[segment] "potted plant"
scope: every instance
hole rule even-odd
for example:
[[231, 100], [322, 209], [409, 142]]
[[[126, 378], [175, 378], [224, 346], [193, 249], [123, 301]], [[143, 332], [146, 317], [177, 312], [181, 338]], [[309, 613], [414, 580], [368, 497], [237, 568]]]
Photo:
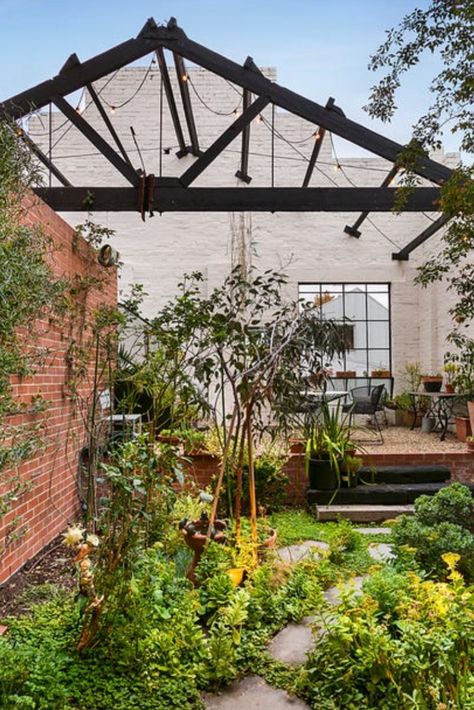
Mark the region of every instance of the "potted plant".
[[320, 418], [314, 422], [306, 447], [306, 469], [311, 488], [322, 490], [338, 490], [341, 485], [341, 469], [350, 452], [354, 452], [356, 447], [351, 438], [351, 428], [348, 423], [348, 414], [341, 416], [342, 409], [339, 404], [331, 410], [325, 401], [322, 406]]
[[443, 376], [439, 373], [434, 374], [427, 374], [422, 376], [422, 381], [425, 391], [432, 393], [441, 391], [443, 380]]
[[344, 459], [341, 472], [341, 482], [343, 487], [351, 488], [356, 486], [358, 483], [358, 470], [362, 467], [363, 459], [350, 453]]
[[474, 436], [470, 435], [472, 436], [467, 436], [466, 439], [467, 451], [474, 454]]
[[348, 370], [344, 371], [336, 371], [336, 377], [339, 378], [355, 378], [357, 375], [356, 371], [352, 370]]
[[374, 368], [376, 369], [371, 370], [371, 377], [376, 378], [386, 378], [390, 377], [390, 370], [381, 366], [378, 368]]
[[445, 389], [447, 393], [455, 393], [455, 386], [454, 382], [456, 374], [458, 371], [458, 367], [456, 363], [452, 361], [445, 361], [443, 368], [445, 375], [446, 382], [445, 385]]

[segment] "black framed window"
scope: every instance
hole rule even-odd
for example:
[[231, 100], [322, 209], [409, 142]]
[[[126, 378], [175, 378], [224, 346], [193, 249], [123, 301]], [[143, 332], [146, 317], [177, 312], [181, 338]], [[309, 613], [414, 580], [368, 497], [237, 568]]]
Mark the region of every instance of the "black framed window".
[[331, 318], [341, 323], [347, 350], [342, 359], [337, 359], [331, 364], [334, 374], [340, 371], [355, 371], [357, 377], [378, 377], [381, 370], [391, 372], [391, 331], [390, 308], [390, 283], [299, 283], [299, 298], [317, 309], [321, 319]]

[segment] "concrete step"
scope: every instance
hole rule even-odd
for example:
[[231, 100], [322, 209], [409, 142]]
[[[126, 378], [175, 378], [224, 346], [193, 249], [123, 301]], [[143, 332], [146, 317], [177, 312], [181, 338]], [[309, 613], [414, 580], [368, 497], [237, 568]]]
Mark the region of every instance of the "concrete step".
[[[310, 504], [328, 505], [330, 502], [337, 505], [405, 505], [413, 503], [420, 495], [433, 495], [443, 488], [449, 485], [449, 482], [439, 483], [391, 484], [385, 483], [370, 485], [359, 485], [352, 488], [340, 488], [337, 492], [312, 489], [307, 490], [307, 499]], [[474, 484], [466, 484], [473, 489]]]
[[360, 479], [366, 482], [387, 483], [393, 484], [414, 483], [429, 483], [444, 482], [450, 480], [450, 471], [448, 467], [440, 465], [394, 465], [390, 466], [364, 466], [358, 471]]
[[322, 521], [345, 519], [355, 522], [377, 522], [391, 519], [403, 514], [412, 514], [414, 511], [414, 505], [332, 505], [330, 506], [318, 505], [317, 510], [318, 519]]

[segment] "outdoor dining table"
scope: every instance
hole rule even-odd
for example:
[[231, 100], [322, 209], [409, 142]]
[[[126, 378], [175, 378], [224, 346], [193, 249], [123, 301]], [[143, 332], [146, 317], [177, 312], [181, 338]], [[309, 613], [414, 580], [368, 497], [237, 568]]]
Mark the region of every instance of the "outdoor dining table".
[[444, 391], [434, 392], [417, 391], [408, 393], [411, 399], [413, 419], [410, 430], [414, 429], [416, 423], [417, 415], [424, 411], [424, 407], [420, 406], [421, 400], [430, 399], [429, 407], [424, 416], [431, 416], [435, 418], [437, 427], [440, 432], [440, 440], [444, 441], [447, 431], [449, 421], [453, 416], [453, 409], [456, 402], [465, 400], [466, 395], [458, 393], [449, 393]]

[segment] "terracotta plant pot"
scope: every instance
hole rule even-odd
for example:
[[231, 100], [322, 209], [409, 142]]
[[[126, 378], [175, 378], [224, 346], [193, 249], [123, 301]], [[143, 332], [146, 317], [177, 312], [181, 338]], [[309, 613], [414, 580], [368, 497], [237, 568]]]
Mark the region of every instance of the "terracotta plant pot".
[[156, 436], [156, 440], [161, 443], [165, 443], [170, 445], [171, 446], [178, 446], [181, 442], [180, 438], [177, 436], [165, 435], [159, 434]]
[[336, 377], [339, 378], [352, 378], [356, 377], [356, 371], [336, 371]]
[[473, 432], [474, 434], [474, 401], [468, 401], [467, 404], [469, 418], [470, 422], [471, 432]]
[[378, 378], [386, 378], [390, 377], [390, 371], [388, 370], [378, 369], [380, 370], [372, 370], [371, 373], [371, 377]]
[[456, 416], [455, 420], [456, 428], [456, 432], [458, 440], [465, 441], [467, 436], [473, 435], [472, 432], [469, 418], [465, 417]]
[[305, 452], [305, 440], [297, 438], [291, 438], [289, 440], [290, 454], [301, 454]]
[[455, 389], [454, 385], [450, 383], [446, 383], [445, 388], [446, 393], [454, 394], [455, 393]]
[[[186, 522], [182, 525], [180, 525], [183, 536], [186, 543], [194, 553], [193, 559], [187, 572], [187, 576], [196, 587], [198, 583], [195, 574], [195, 569], [199, 562], [206, 544], [208, 541], [207, 533], [209, 522], [206, 518], [194, 521]], [[215, 535], [211, 538], [215, 542], [221, 544], [225, 543], [225, 531], [227, 526], [224, 521], [216, 519], [214, 522]]]

